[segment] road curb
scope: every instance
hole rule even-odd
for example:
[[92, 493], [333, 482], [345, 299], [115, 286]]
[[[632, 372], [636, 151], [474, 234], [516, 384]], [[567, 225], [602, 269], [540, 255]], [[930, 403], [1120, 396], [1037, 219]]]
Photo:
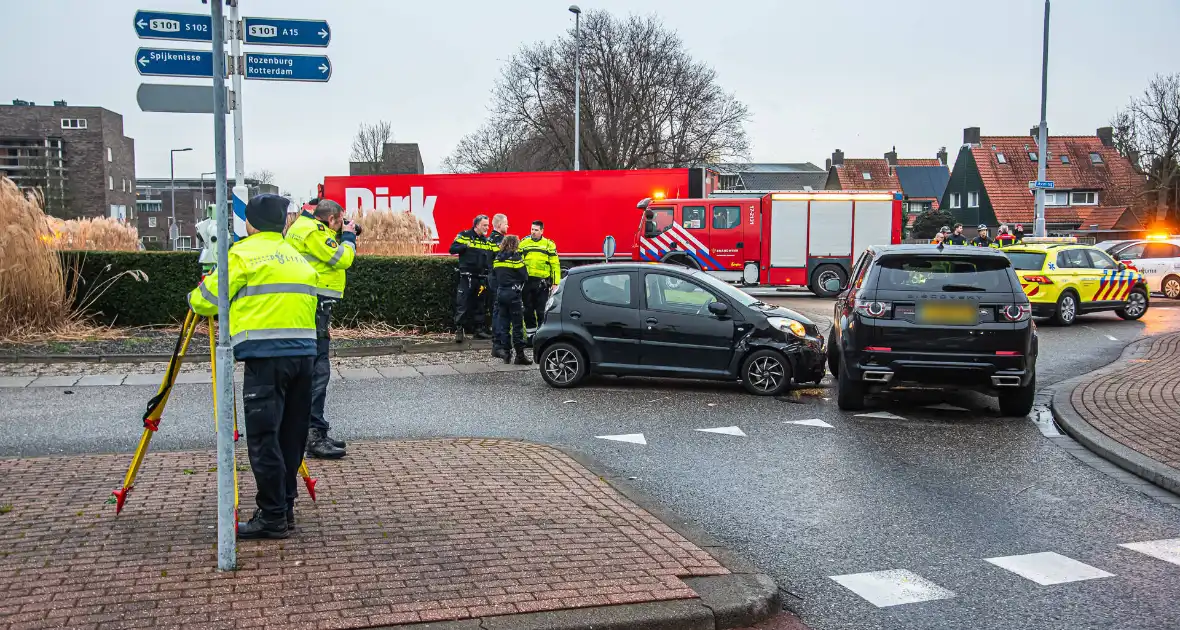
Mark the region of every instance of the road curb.
[[[335, 358], [385, 356], [407, 354], [421, 354], [439, 352], [474, 351], [491, 350], [491, 342], [483, 340], [470, 340], [460, 344], [449, 341], [350, 347], [331, 350], [330, 357]], [[101, 363], [130, 364], [160, 362], [165, 363], [171, 360], [171, 354], [105, 354], [83, 355], [50, 354], [48, 355], [0, 355], [0, 363], [14, 364], [31, 363], [45, 364], [60, 363]], [[186, 355], [184, 362], [199, 363], [207, 363], [209, 359], [208, 352], [203, 351]]]
[[1096, 376], [1119, 370], [1130, 361], [1143, 356], [1154, 340], [1155, 335], [1135, 341], [1126, 346], [1118, 359], [1102, 368], [1054, 385], [1049, 406], [1056, 422], [1066, 433], [1098, 455], [1129, 472], [1160, 487], [1175, 493], [1180, 493], [1180, 471], [1148, 457], [1114, 440], [1094, 427], [1077, 413], [1071, 401], [1073, 391], [1082, 383]]

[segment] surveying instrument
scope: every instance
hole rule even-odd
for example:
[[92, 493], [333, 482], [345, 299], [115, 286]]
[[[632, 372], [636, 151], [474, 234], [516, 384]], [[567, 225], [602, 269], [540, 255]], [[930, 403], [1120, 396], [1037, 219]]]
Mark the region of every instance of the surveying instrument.
[[[129, 493], [134, 487], [136, 477], [150, 444], [153, 435], [158, 431], [161, 419], [192, 337], [202, 319], [207, 319], [210, 352], [215, 432], [220, 420], [217, 413], [217, 364], [215, 356], [216, 323], [214, 317], [202, 318], [190, 309], [187, 313], [163, 379], [157, 392], [148, 402], [142, 418], [144, 429], [121, 487], [112, 492], [116, 505], [116, 514], [121, 513]], [[196, 225], [198, 241], [203, 245], [199, 259], [202, 265], [202, 279], [213, 274], [217, 255], [216, 220], [216, 205], [208, 205], [205, 219]], [[316, 501], [315, 487], [318, 480], [311, 477], [305, 460], [300, 463], [299, 471], [311, 500]], [[239, 503], [238, 473], [235, 448], [233, 466], [235, 524], [237, 522]], [[235, 445], [239, 438], [236, 397], [236, 392], [233, 408], [233, 440]]]

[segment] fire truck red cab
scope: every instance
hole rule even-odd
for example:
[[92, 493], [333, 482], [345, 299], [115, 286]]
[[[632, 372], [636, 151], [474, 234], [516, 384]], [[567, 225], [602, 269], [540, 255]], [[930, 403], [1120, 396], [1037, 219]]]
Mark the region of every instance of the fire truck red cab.
[[702, 269], [725, 281], [748, 285], [805, 286], [820, 296], [834, 294], [823, 286], [827, 280], [836, 279], [845, 285], [857, 253], [874, 244], [900, 244], [903, 222], [901, 194], [892, 191], [872, 192], [818, 191], [814, 192], [776, 192], [746, 197], [723, 196], [693, 199], [645, 199], [638, 204], [642, 215], [632, 250], [632, 260], [671, 263]]

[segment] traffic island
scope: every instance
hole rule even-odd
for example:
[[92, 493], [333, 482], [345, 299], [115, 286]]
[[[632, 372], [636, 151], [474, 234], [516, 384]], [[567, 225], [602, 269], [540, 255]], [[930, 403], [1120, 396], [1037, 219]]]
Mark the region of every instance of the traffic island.
[[1051, 402], [1054, 419], [1068, 434], [1102, 457], [1145, 480], [1170, 492], [1146, 492], [1162, 501], [1180, 505], [1180, 499], [1170, 493], [1180, 493], [1180, 332], [1150, 337], [1128, 345], [1118, 361], [1104, 368], [1069, 381], [1056, 388]]
[[[98, 627], [361, 628], [388, 626], [470, 629], [638, 628], [653, 629], [730, 628], [757, 623], [779, 611], [778, 590], [769, 578], [738, 568], [732, 570], [569, 456], [550, 447], [498, 439], [350, 442], [348, 457], [335, 461], [310, 460], [311, 474], [318, 479], [316, 503], [301, 493], [296, 508], [296, 529], [286, 541], [239, 541], [237, 572], [216, 571], [216, 464], [214, 452], [150, 452], [120, 516], [108, 497], [125, 472], [131, 455], [94, 455], [0, 460], [0, 628]], [[243, 518], [253, 510], [254, 483], [249, 471], [240, 472]], [[244, 442], [239, 445], [238, 466], [246, 469]]]

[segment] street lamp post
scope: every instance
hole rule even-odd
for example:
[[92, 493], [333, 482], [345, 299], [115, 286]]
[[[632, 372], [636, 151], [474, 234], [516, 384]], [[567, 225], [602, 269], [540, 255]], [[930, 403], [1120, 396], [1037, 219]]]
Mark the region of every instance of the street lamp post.
[[[1041, 107], [1039, 127], [1038, 168], [1038, 181], [1045, 181], [1047, 176], [1047, 129], [1046, 112], [1047, 90], [1047, 71], [1049, 44], [1049, 34], [1050, 0], [1045, 0], [1043, 46]], [[1047, 235], [1046, 229], [1045, 206], [1045, 189], [1038, 186], [1036, 190], [1036, 206], [1034, 224], [1034, 236], [1043, 237]]]
[[171, 203], [171, 224], [169, 230], [169, 234], [172, 245], [172, 249], [176, 250], [177, 237], [179, 233], [176, 223], [175, 202], [174, 157], [176, 152], [183, 152], [192, 151], [191, 147], [187, 148], [177, 149], [170, 149], [170, 181]]
[[575, 120], [574, 137], [574, 171], [580, 170], [580, 17], [581, 9], [576, 5], [571, 5], [568, 10], [575, 15], [575, 93], [574, 116]]
[[202, 206], [201, 210], [204, 211], [207, 210], [203, 207], [207, 205], [204, 181], [207, 175], [215, 175], [215, 172], [204, 172], [200, 174], [201, 180], [201, 202]]

